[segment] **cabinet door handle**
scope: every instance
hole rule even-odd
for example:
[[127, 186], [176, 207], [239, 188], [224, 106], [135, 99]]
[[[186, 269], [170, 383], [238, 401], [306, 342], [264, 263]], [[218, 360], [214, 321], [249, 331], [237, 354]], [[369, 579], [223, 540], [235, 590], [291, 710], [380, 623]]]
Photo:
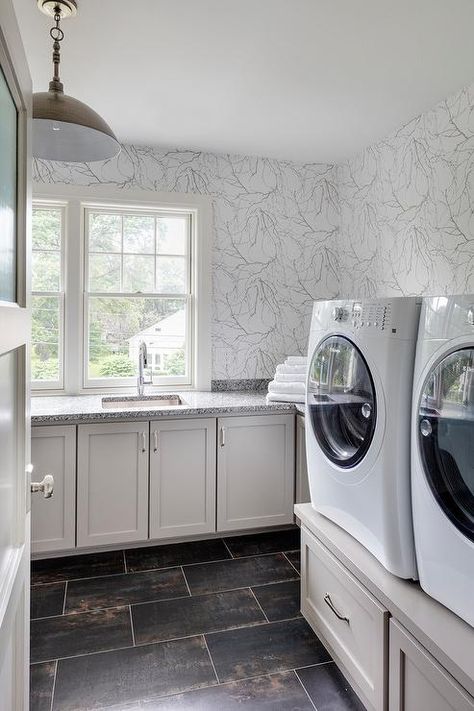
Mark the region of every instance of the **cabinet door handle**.
[[146, 451], [146, 436], [145, 432], [142, 432], [142, 452], [145, 453]]
[[220, 446], [223, 447], [225, 446], [225, 427], [222, 426], [220, 429]]
[[153, 433], [154, 442], [153, 451], [156, 453], [158, 450], [158, 432], [156, 429]]
[[339, 620], [346, 622], [348, 624], [350, 624], [349, 618], [345, 616], [338, 612], [331, 599], [329, 593], [326, 593], [324, 597], [324, 601]]
[[39, 492], [43, 494], [44, 498], [50, 498], [53, 496], [54, 488], [54, 479], [52, 475], [49, 474], [44, 476], [43, 480], [40, 482], [31, 482], [30, 488], [32, 493]]

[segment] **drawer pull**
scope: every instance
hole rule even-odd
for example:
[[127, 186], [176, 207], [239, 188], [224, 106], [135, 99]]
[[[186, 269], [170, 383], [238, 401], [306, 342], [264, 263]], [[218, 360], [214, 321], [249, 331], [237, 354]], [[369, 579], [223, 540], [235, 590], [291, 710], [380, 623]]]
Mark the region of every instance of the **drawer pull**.
[[141, 433], [142, 439], [142, 453], [146, 453], [146, 436], [145, 432], [143, 432]]
[[350, 624], [349, 618], [339, 613], [335, 606], [334, 605], [330, 597], [329, 593], [326, 593], [324, 597], [324, 601], [336, 616], [338, 619]]
[[154, 444], [153, 451], [156, 453], [158, 450], [158, 433], [156, 429], [153, 434], [154, 438]]

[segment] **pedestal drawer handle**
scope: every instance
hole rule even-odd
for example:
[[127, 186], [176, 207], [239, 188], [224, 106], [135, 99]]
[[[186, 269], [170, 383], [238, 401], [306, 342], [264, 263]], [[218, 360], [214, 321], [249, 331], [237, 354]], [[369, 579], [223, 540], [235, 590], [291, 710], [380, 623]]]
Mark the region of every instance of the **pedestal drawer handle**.
[[334, 605], [330, 597], [329, 593], [326, 593], [324, 597], [324, 601], [336, 616], [338, 619], [350, 624], [349, 618], [339, 613], [335, 606]]

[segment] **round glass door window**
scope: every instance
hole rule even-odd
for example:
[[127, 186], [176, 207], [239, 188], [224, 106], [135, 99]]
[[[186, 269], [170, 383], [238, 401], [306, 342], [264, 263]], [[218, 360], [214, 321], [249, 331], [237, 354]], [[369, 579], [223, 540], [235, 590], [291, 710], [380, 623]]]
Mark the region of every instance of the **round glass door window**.
[[418, 417], [418, 437], [425, 476], [438, 503], [444, 512], [458, 529], [474, 541], [474, 348], [466, 348], [452, 353], [443, 359], [430, 373], [425, 382], [420, 402]]
[[373, 438], [376, 420], [376, 402], [375, 391], [371, 375], [366, 362], [359, 350], [350, 340], [341, 336], [331, 336], [324, 340], [315, 351], [310, 366], [307, 396], [312, 428], [319, 445], [330, 461], [343, 468], [351, 468], [358, 464], [367, 453]]

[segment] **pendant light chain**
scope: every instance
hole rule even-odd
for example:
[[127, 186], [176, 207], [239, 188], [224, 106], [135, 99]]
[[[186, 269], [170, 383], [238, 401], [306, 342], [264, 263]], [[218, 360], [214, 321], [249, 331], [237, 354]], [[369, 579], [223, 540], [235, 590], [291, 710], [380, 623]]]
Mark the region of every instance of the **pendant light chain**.
[[50, 90], [62, 93], [63, 91], [63, 85], [60, 79], [59, 66], [60, 68], [60, 43], [64, 38], [64, 33], [60, 26], [61, 16], [61, 9], [58, 4], [55, 8], [54, 14], [55, 26], [50, 29], [50, 36], [53, 40], [53, 63], [54, 69], [53, 78], [49, 86]]

